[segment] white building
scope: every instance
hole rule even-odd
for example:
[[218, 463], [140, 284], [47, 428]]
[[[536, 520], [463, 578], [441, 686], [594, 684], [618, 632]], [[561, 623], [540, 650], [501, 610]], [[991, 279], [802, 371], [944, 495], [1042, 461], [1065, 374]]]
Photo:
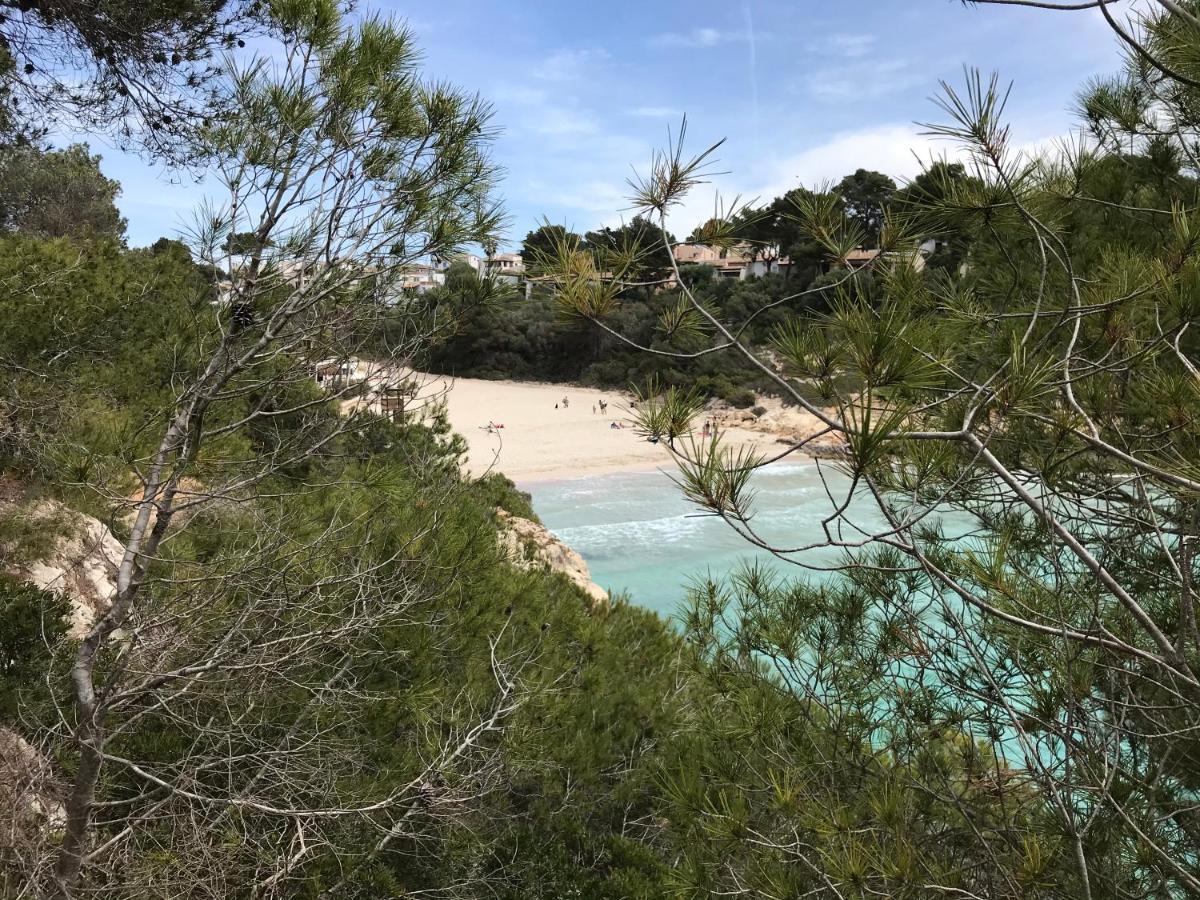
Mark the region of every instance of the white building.
[[445, 283], [445, 270], [428, 264], [411, 264], [403, 268], [399, 274], [398, 285], [401, 291], [422, 293]]
[[481, 278], [486, 272], [486, 259], [473, 253], [462, 253], [448, 260], [448, 264], [460, 262], [467, 263]]
[[524, 273], [524, 261], [519, 253], [497, 253], [488, 257], [485, 262], [485, 274], [507, 280], [518, 281]]

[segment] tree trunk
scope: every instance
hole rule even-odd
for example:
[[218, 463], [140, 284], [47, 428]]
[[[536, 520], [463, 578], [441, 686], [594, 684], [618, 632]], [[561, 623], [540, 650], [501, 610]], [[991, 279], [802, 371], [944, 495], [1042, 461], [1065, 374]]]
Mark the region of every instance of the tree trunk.
[[[80, 749], [79, 765], [66, 804], [67, 821], [55, 864], [55, 879], [58, 896], [69, 898], [79, 880], [89, 832], [90, 814], [103, 762], [101, 749], [104, 741], [103, 710], [97, 706], [94, 674], [97, 657], [109, 636], [126, 623], [141, 584], [140, 560], [155, 552], [168, 523], [179, 472], [174, 472], [164, 484], [162, 477], [170, 455], [177, 450], [187, 431], [187, 419], [191, 410], [186, 409], [178, 414], [162, 440], [144, 487], [138, 511], [117, 576], [117, 592], [110, 607], [95, 623], [79, 647], [70, 677], [72, 692], [79, 718], [75, 736]], [[157, 515], [151, 528], [151, 516], [157, 509]]]
[[100, 736], [99, 729], [94, 721], [88, 721], [79, 733], [80, 749], [79, 765], [73, 789], [66, 803], [66, 820], [63, 837], [54, 871], [56, 894], [63, 898], [70, 898], [78, 881], [86, 849], [91, 810], [101, 767], [102, 756], [94, 747]]

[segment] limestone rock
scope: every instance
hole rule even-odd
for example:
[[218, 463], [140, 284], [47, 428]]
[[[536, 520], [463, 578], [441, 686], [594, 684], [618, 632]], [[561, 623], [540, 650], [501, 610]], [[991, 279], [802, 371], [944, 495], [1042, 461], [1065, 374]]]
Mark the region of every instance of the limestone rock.
[[41, 822], [53, 828], [62, 826], [66, 820], [62, 803], [56, 798], [50, 762], [23, 738], [8, 728], [0, 727], [0, 807], [15, 812], [16, 818], [11, 825], [27, 828]]
[[586, 563], [582, 556], [538, 523], [513, 515], [497, 507], [496, 514], [501, 526], [498, 536], [499, 545], [512, 565], [522, 569], [546, 568], [563, 574], [588, 594], [592, 608], [605, 605], [609, 599], [607, 592], [593, 581]]
[[[174, 499], [175, 511], [171, 520], [171, 528], [177, 528], [187, 523], [194, 515], [199, 504], [203, 502], [211, 502], [217, 495], [209, 492], [201, 482], [194, 478], [184, 477], [180, 481]], [[144, 494], [142, 489], [138, 488], [127, 499], [121, 519], [125, 525], [131, 526], [135, 523], [138, 512], [137, 505], [142, 501]], [[157, 512], [152, 512], [148, 525], [148, 529], [153, 529], [157, 521]]]
[[6, 512], [45, 521], [59, 531], [49, 552], [41, 554], [37, 559], [0, 562], [0, 569], [11, 575], [68, 598], [72, 609], [69, 635], [76, 640], [86, 635], [96, 618], [108, 609], [115, 594], [117, 573], [125, 548], [98, 519], [69, 509], [56, 501], [44, 500], [24, 506], [10, 506]]

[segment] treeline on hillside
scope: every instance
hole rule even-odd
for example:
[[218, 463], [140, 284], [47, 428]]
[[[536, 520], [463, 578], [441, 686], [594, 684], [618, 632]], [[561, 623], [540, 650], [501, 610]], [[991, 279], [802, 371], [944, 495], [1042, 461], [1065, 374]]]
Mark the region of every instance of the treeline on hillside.
[[[529, 294], [500, 292], [493, 303], [473, 302], [481, 290], [477, 273], [464, 263], [452, 263], [444, 286], [431, 291], [427, 300], [450, 311], [453, 326], [430, 348], [423, 363], [433, 372], [468, 377], [572, 382], [621, 390], [654, 378], [663, 385], [694, 386], [704, 397], [718, 397], [743, 407], [753, 405], [755, 393], [782, 393], [769, 377], [742, 356], [706, 352], [717, 340], [710, 334], [679, 327], [679, 308], [688, 304], [675, 286], [667, 247], [675, 238], [645, 217], [636, 216], [628, 225], [577, 235], [558, 225], [544, 225], [526, 235], [521, 251], [529, 271], [536, 276], [542, 260], [564, 246], [604, 261], [624, 252], [636, 257], [601, 326], [573, 313], [547, 281], [535, 282]], [[741, 209], [728, 219], [705, 222], [687, 240], [714, 244], [747, 261], [762, 260], [769, 268], [785, 257], [791, 262], [785, 270], [742, 280], [720, 279], [712, 266], [682, 262], [679, 274], [693, 296], [753, 348], [767, 348], [778, 328], [792, 319], [829, 313], [842, 297], [873, 299], [882, 295], [872, 265], [850, 273], [845, 260], [815, 239], [804, 225], [805, 211], [818, 206], [845, 217], [844, 248], [879, 249], [885, 221], [922, 248], [904, 250], [907, 257], [920, 253], [920, 278], [951, 293], [965, 264], [992, 263], [986, 223], [945, 201], [985, 187], [960, 163], [935, 162], [901, 189], [882, 173], [860, 169], [823, 193], [798, 188], [762, 207]], [[1065, 208], [1074, 252], [1083, 253], [1089, 263], [1116, 243], [1146, 247], [1163, 238], [1163, 217], [1150, 210], [1195, 191], [1195, 176], [1181, 171], [1179, 157], [1159, 143], [1142, 153], [1114, 153], [1083, 171], [1073, 189], [1096, 199], [1090, 206]], [[1121, 206], [1131, 194], [1144, 198], [1145, 208], [1124, 216]]]
[[[575, 382], [600, 387], [622, 389], [656, 376], [666, 385], [694, 385], [707, 396], [721, 397], [743, 407], [753, 405], [755, 392], [770, 389], [769, 381], [759, 372], [728, 356], [701, 355], [693, 359], [659, 357], [639, 351], [620, 338], [589, 323], [565, 317], [560, 302], [547, 290], [535, 290], [530, 297], [507, 295], [488, 305], [463, 304], [458, 293], [464, 280], [470, 292], [477, 277], [467, 266], [456, 263], [449, 272], [446, 285], [427, 294], [429, 302], [460, 309], [453, 330], [428, 349], [427, 364], [431, 371], [465, 377]], [[679, 304], [678, 293], [643, 287], [622, 291], [620, 308], [614, 311], [608, 324], [634, 342], [653, 349], [693, 351], [704, 347], [702, 339], [664, 334], [662, 322]], [[723, 314], [743, 318], [791, 293], [794, 287], [779, 276], [745, 281], [714, 280], [699, 266], [693, 276], [696, 293]], [[752, 333], [764, 338], [780, 320], [779, 313], [770, 311], [755, 318]], [[818, 297], [809, 299], [815, 308], [825, 302]]]
[[[626, 388], [654, 376], [667, 385], [693, 385], [704, 395], [719, 397], [741, 406], [753, 405], [754, 393], [775, 390], [769, 378], [743, 358], [699, 353], [712, 341], [676, 326], [672, 316], [683, 300], [674, 283], [669, 247], [675, 238], [645, 217], [635, 216], [628, 224], [577, 235], [558, 225], [544, 225], [526, 235], [520, 250], [528, 272], [536, 277], [543, 260], [564, 246], [595, 257], [601, 269], [624, 253], [637, 253], [605, 330], [569, 314], [548, 284], [535, 281], [528, 297], [514, 293], [507, 302], [487, 305], [468, 302], [477, 289], [475, 272], [461, 262], [451, 265], [445, 285], [430, 293], [431, 301], [459, 311], [453, 332], [429, 351], [427, 365], [432, 371], [467, 377], [568, 381], [608, 388]], [[752, 345], [762, 345], [788, 315], [829, 310], [847, 263], [832, 256], [801, 227], [801, 209], [820, 195], [799, 187], [763, 207], [741, 209], [729, 220], [706, 222], [687, 237], [690, 242], [718, 245], [737, 261], [766, 263], [768, 275], [740, 280], [721, 279], [710, 265], [685, 263], [679, 267], [682, 280], [722, 321], [745, 326], [741, 332]], [[827, 195], [859, 230], [857, 245], [877, 249], [885, 217], [941, 196], [969, 177], [961, 164], [939, 164], [922, 173], [903, 189], [882, 173], [859, 169], [832, 187]], [[951, 225], [928, 230], [932, 246], [923, 261], [931, 273], [954, 273], [964, 260], [969, 238]], [[876, 289], [868, 270], [854, 278], [854, 290], [868, 293]], [[776, 268], [783, 257], [790, 262], [785, 269]]]

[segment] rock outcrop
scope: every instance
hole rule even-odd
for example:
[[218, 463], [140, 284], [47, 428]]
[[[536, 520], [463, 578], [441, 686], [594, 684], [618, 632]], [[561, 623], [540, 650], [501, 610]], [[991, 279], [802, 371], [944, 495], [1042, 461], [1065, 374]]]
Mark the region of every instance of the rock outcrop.
[[[714, 400], [707, 405], [705, 416], [723, 429], [732, 429], [735, 434], [747, 432], [762, 436], [763, 443], [777, 443], [792, 446], [805, 442], [803, 454], [811, 457], [834, 458], [845, 456], [848, 450], [843, 434], [828, 432], [825, 425], [818, 417], [799, 407], [785, 405], [779, 398], [767, 396], [758, 398], [758, 404], [751, 409], [732, 409], [724, 401]], [[826, 412], [834, 417], [838, 414], [836, 409], [828, 408]]]
[[71, 605], [70, 637], [78, 639], [86, 635], [95, 619], [108, 609], [116, 592], [116, 576], [125, 548], [98, 519], [69, 509], [56, 501], [42, 500], [27, 504], [5, 504], [4, 514], [29, 517], [34, 525], [42, 524], [55, 532], [48, 549], [31, 558], [0, 560], [0, 571], [67, 598]]
[[0, 726], [0, 857], [0, 897], [23, 896], [21, 884], [33, 885], [43, 862], [47, 859], [66, 822], [64, 802], [65, 788], [49, 756], [7, 727]]
[[[173, 502], [174, 512], [170, 524], [173, 529], [185, 525], [195, 514], [201, 504], [206, 503], [211, 506], [213, 499], [219, 495], [210, 491], [197, 479], [185, 477], [180, 480]], [[131, 526], [135, 523], [138, 513], [137, 505], [142, 501], [144, 494], [140, 487], [129, 496], [120, 517], [121, 521], [127, 526]], [[147, 526], [152, 530], [157, 521], [157, 512], [152, 512]]]
[[52, 827], [60, 827], [66, 819], [62, 804], [56, 797], [57, 792], [49, 759], [37, 750], [18, 734], [8, 728], [0, 726], [0, 808], [16, 811], [27, 821], [12, 823], [19, 826], [29, 826], [44, 823]]
[[512, 565], [525, 570], [540, 568], [562, 573], [585, 592], [590, 598], [590, 606], [595, 609], [608, 603], [608, 593], [592, 580], [588, 567], [582, 556], [538, 523], [509, 513], [501, 508], [496, 508], [496, 515], [501, 527], [498, 534], [499, 545]]

